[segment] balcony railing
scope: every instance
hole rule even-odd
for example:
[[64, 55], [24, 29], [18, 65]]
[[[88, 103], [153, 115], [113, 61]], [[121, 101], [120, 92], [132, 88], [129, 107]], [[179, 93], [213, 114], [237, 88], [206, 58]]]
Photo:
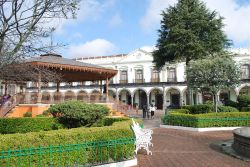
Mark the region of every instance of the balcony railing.
[[120, 84], [124, 84], [128, 83], [128, 80], [120, 80]]
[[151, 82], [156, 83], [160, 82], [160, 78], [151, 78]]
[[143, 79], [134, 79], [134, 83], [144, 83], [146, 81]]

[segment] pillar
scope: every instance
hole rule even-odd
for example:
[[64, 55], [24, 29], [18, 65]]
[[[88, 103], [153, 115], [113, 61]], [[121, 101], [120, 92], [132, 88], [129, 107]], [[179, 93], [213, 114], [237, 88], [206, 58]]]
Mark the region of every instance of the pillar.
[[58, 82], [56, 83], [57, 91], [55, 92], [59, 92], [60, 86], [60, 82]]
[[116, 100], [118, 103], [119, 99], [118, 89], [116, 87]]
[[147, 106], [148, 108], [150, 104], [149, 103], [149, 95], [150, 94], [146, 93], [147, 97]]
[[7, 95], [8, 92], [6, 91], [8, 91], [7, 86], [8, 88], [7, 81], [5, 81], [5, 90], [4, 94]]
[[131, 106], [132, 106], [131, 110], [133, 111], [134, 105], [133, 106], [134, 102], [133, 94], [131, 94]]
[[166, 98], [165, 91], [165, 87], [163, 85], [163, 108], [162, 106], [163, 110], [164, 112], [166, 109]]
[[106, 101], [108, 101], [108, 92], [109, 80], [107, 76], [106, 79], [106, 93], [105, 91], [106, 95]]
[[180, 106], [183, 106], [183, 100], [184, 100], [183, 96], [183, 92], [180, 92]]
[[41, 103], [42, 99], [41, 88], [41, 73], [39, 70], [38, 75], [38, 82], [37, 86], [38, 92], [38, 96], [37, 103]]
[[100, 94], [102, 95], [103, 94], [102, 87], [102, 80], [100, 80]]

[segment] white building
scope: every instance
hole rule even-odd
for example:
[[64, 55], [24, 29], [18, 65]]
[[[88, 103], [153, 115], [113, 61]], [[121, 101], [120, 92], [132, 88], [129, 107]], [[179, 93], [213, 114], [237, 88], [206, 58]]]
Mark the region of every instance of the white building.
[[[168, 106], [180, 106], [186, 104], [186, 91], [187, 87], [185, 81], [186, 78], [185, 73], [185, 63], [167, 64], [161, 71], [157, 71], [154, 67], [152, 53], [141, 49], [138, 49], [127, 54], [108, 56], [81, 58], [75, 59], [78, 61], [97, 65], [118, 70], [118, 74], [110, 81], [109, 90], [109, 95], [121, 101], [130, 105], [132, 104], [136, 105], [140, 108], [145, 105], [154, 103], [158, 109]], [[235, 101], [240, 93], [250, 93], [250, 90], [248, 86], [250, 86], [250, 49], [240, 49], [231, 51], [235, 53], [234, 60], [241, 64], [242, 72], [242, 82], [240, 86], [234, 89], [228, 90], [221, 90], [219, 96], [221, 100], [230, 99]], [[89, 95], [100, 90], [100, 86], [98, 82], [87, 82], [85, 83], [69, 83], [60, 85], [62, 93], [66, 94], [70, 92], [76, 96], [80, 93], [84, 92]], [[207, 93], [202, 94], [198, 92], [193, 95], [194, 103], [198, 104], [208, 100], [212, 100], [211, 94]], [[50, 93], [55, 92], [54, 85], [51, 83], [44, 86], [43, 92]], [[28, 91], [34, 91], [31, 87]], [[31, 83], [27, 86], [32, 87]]]

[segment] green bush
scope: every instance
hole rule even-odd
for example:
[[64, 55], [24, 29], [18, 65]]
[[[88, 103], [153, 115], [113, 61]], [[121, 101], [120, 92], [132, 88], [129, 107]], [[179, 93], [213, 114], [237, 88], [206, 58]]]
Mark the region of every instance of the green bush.
[[43, 131], [47, 131], [51, 130], [60, 129], [64, 127], [54, 118], [1, 118], [0, 121], [0, 133], [2, 134], [21, 133], [34, 132]]
[[250, 104], [250, 96], [248, 95], [239, 95], [237, 99], [239, 103], [239, 107], [248, 107]]
[[250, 112], [250, 107], [242, 107], [241, 110], [241, 112]]
[[32, 117], [32, 112], [27, 112], [23, 114], [23, 117]]
[[190, 127], [200, 128], [209, 127], [225, 127], [246, 126], [250, 126], [250, 112], [223, 112], [221, 113], [217, 113], [199, 114], [191, 115], [193, 114], [174, 113], [170, 113], [161, 118], [163, 119], [162, 120], [163, 124]]
[[225, 106], [229, 106], [237, 108], [239, 107], [239, 103], [231, 100], [226, 100], [225, 102]]
[[170, 112], [173, 113], [173, 112], [178, 113], [188, 114], [189, 112], [189, 110], [187, 109], [171, 109]]
[[[32, 151], [38, 153], [38, 154], [32, 156], [32, 166], [76, 166], [83, 165], [90, 166], [99, 162], [118, 161], [122, 159], [129, 159], [133, 158], [134, 154], [134, 143], [128, 144], [123, 143], [123, 144], [114, 146], [110, 145], [107, 147], [99, 146], [95, 145], [91, 148], [85, 149], [84, 145], [77, 150], [73, 151], [70, 150], [66, 151], [62, 149], [61, 152], [50, 152], [49, 154], [49, 149], [47, 150], [47, 154], [43, 154], [39, 155], [39, 150], [40, 147], [58, 146], [59, 150], [61, 145], [75, 144], [76, 147], [78, 144], [95, 141], [98, 145], [98, 141], [107, 141], [127, 138], [130, 139], [135, 137], [130, 127], [131, 123], [130, 119], [129, 121], [125, 121], [115, 122], [112, 126], [104, 127], [79, 128], [67, 129], [62, 129], [54, 131], [40, 132], [34, 132], [23, 134], [16, 134], [0, 135], [0, 140], [1, 146], [0, 151], [6, 151], [10, 148], [12, 150], [25, 149], [29, 152]], [[22, 162], [22, 166], [30, 166], [30, 160], [31, 156], [26, 156], [25, 155], [18, 157], [10, 157], [11, 166], [17, 166], [19, 162]], [[8, 159], [1, 159], [1, 166], [7, 166]], [[33, 148], [38, 148], [37, 151]], [[31, 150], [29, 148], [32, 146]]]
[[101, 122], [103, 118], [107, 115], [108, 115], [109, 111], [108, 107], [103, 105], [97, 104], [91, 104], [83, 103], [79, 101], [66, 101], [66, 102], [59, 104], [54, 105], [49, 108], [48, 111], [50, 113], [54, 116], [52, 117], [57, 117], [60, 123], [64, 124], [65, 126], [69, 128], [73, 128], [83, 126], [89, 127], [93, 125], [94, 124], [98, 124], [98, 122]]
[[208, 104], [198, 104], [200, 105], [185, 106], [182, 107], [182, 109], [186, 109], [190, 111], [188, 112], [191, 114], [197, 114], [208, 113], [212, 111], [213, 110], [213, 106]]
[[240, 111], [236, 108], [229, 106], [218, 106], [218, 112], [238, 112]]

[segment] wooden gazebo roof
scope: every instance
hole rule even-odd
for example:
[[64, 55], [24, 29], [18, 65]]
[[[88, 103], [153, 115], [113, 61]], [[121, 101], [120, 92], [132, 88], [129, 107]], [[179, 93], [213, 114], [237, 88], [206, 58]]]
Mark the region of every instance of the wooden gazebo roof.
[[54, 54], [46, 54], [44, 55], [39, 56], [41, 57], [36, 57], [28, 59], [25, 61], [26, 63], [40, 67], [51, 69], [61, 74], [63, 78], [64, 81], [72, 82], [89, 81], [100, 80], [104, 80], [109, 79], [113, 77], [117, 74], [117, 70], [110, 69], [95, 65], [76, 61], [74, 60], [63, 58], [62, 56]]

